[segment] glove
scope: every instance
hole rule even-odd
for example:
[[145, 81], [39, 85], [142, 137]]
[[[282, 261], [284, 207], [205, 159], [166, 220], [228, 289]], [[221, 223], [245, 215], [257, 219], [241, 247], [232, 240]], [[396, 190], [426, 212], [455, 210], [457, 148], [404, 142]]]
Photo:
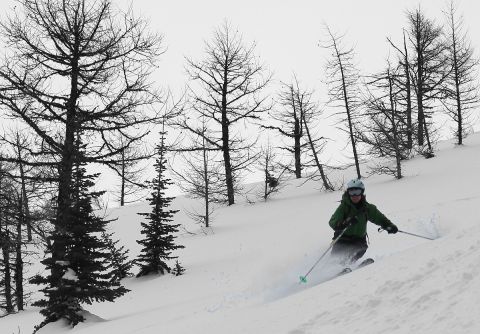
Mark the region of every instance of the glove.
[[385, 227], [385, 229], [389, 234], [394, 234], [398, 232], [398, 228], [395, 224], [392, 224]]
[[349, 227], [357, 223], [358, 221], [356, 217], [354, 217], [352, 218], [339, 223], [335, 228], [336, 231], [341, 231], [348, 227]]

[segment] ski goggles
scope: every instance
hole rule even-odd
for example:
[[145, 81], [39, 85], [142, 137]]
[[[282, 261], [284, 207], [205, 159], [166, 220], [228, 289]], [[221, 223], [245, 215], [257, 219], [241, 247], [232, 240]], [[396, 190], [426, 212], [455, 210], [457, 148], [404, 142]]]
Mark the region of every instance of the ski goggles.
[[357, 188], [350, 188], [352, 189], [348, 189], [347, 191], [350, 196], [359, 196], [363, 194], [363, 189]]

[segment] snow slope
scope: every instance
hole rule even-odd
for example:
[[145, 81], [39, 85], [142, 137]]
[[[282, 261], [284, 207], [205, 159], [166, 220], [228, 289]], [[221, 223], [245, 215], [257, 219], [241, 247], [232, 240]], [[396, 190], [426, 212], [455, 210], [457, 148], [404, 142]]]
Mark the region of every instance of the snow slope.
[[[375, 224], [369, 227], [370, 247], [366, 255], [374, 258], [376, 263], [332, 280], [341, 267], [325, 259], [309, 275], [307, 284], [300, 284], [299, 280], [329, 245], [332, 233], [327, 223], [341, 196], [341, 192], [322, 193], [316, 183], [293, 180], [278, 194], [266, 203], [261, 201], [251, 204], [244, 202], [217, 210], [211, 233], [183, 234], [177, 240], [187, 247], [178, 253], [181, 263], [187, 270], [185, 275], [126, 279], [124, 283], [132, 291], [115, 302], [88, 306], [88, 320], [71, 330], [63, 324], [51, 324], [38, 332], [43, 334], [58, 333], [172, 334], [183, 333], [287, 333], [291, 334], [314, 333], [390, 333], [434, 333], [457, 334], [480, 333], [480, 311], [476, 304], [480, 301], [480, 217], [477, 209], [480, 204], [480, 133], [468, 138], [464, 147], [456, 147], [450, 142], [441, 143], [436, 158], [428, 160], [418, 157], [405, 164], [405, 178], [398, 181], [386, 176], [376, 176], [366, 179], [368, 201], [375, 204], [402, 230], [437, 238], [431, 241], [399, 233], [395, 235], [377, 232]], [[113, 210], [110, 215], [120, 219], [112, 226], [121, 242], [130, 248], [133, 257], [140, 250], [135, 240], [140, 238], [137, 212], [150, 210], [143, 203]], [[0, 319], [0, 334], [29, 333], [42, 319], [36, 308], [28, 308], [25, 312]], [[184, 211], [199, 205], [195, 200], [180, 197], [175, 200], [175, 207], [184, 210], [175, 217], [189, 231], [198, 231], [198, 227], [190, 222]], [[348, 172], [335, 177], [348, 179], [355, 174]]]

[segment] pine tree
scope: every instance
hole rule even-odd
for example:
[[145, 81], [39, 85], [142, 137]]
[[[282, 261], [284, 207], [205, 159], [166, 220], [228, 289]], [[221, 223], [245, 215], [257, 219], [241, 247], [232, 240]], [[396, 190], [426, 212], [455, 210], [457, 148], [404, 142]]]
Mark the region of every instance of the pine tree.
[[185, 272], [185, 268], [180, 264], [178, 260], [176, 260], [175, 266], [172, 270], [172, 274], [176, 276], [181, 276]]
[[117, 282], [131, 275], [131, 270], [134, 264], [134, 261], [128, 259], [128, 250], [124, 246], [118, 247], [117, 245], [119, 241], [117, 240], [115, 241], [112, 239], [113, 233], [102, 232], [102, 238], [105, 242], [107, 251], [109, 255], [107, 260], [112, 273], [111, 280], [113, 282]]
[[65, 319], [73, 326], [85, 320], [82, 314], [83, 310], [80, 304], [85, 303], [90, 304], [94, 301], [112, 301], [129, 291], [120, 285], [118, 281], [112, 280], [112, 272], [108, 271], [108, 255], [105, 244], [100, 236], [109, 222], [94, 215], [92, 204], [95, 198], [101, 196], [104, 192], [88, 191], [94, 185], [93, 181], [97, 175], [87, 175], [83, 165], [77, 163], [74, 169], [72, 183], [74, 187], [74, 193], [70, 215], [71, 219], [63, 231], [57, 231], [51, 236], [56, 243], [62, 243], [66, 251], [61, 261], [50, 257], [42, 261], [47, 270], [54, 272], [62, 271], [62, 283], [59, 288], [52, 285], [51, 278], [52, 274], [46, 277], [36, 276], [32, 281], [38, 284], [43, 284], [47, 286], [41, 290], [47, 298], [37, 301], [32, 305], [42, 307], [41, 313], [46, 319], [36, 328], [38, 329], [50, 322]]
[[171, 180], [166, 177], [166, 165], [164, 139], [165, 133], [161, 132], [161, 143], [156, 148], [157, 158], [154, 166], [157, 176], [151, 181], [147, 181], [147, 186], [152, 189], [151, 195], [148, 199], [152, 208], [151, 213], [140, 213], [138, 214], [146, 217], [146, 221], [141, 223], [142, 228], [141, 232], [146, 238], [136, 241], [143, 247], [137, 261], [140, 265], [140, 271], [137, 276], [138, 277], [150, 274], [161, 274], [170, 273], [171, 269], [166, 261], [178, 258], [171, 255], [172, 251], [185, 247], [174, 243], [175, 234], [178, 230], [179, 224], [171, 224], [174, 215], [179, 210], [171, 210], [167, 209], [174, 198], [166, 196], [165, 191], [168, 186], [172, 184]]

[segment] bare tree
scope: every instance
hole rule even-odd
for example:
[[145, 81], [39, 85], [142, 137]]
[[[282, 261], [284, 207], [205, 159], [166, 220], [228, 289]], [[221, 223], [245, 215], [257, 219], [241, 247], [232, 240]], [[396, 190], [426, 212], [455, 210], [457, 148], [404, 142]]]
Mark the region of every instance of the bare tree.
[[[278, 97], [278, 102], [281, 107], [280, 109], [274, 108], [269, 112], [269, 117], [278, 123], [278, 125], [262, 125], [262, 127], [275, 130], [282, 136], [293, 143], [289, 143], [281, 148], [293, 156], [294, 166], [292, 171], [294, 172], [296, 178], [301, 178], [303, 166], [302, 163], [302, 154], [304, 153], [307, 140], [304, 140], [303, 115], [305, 110], [298, 108], [300, 107], [298, 99], [299, 95], [298, 91], [299, 87], [298, 81], [295, 75], [295, 83], [287, 84], [282, 84], [283, 88]], [[309, 115], [305, 117], [308, 119], [316, 115]], [[289, 168], [291, 166], [285, 166]]]
[[14, 163], [15, 167], [7, 174], [19, 184], [21, 193], [22, 211], [21, 213], [24, 220], [24, 224], [27, 230], [27, 234], [28, 242], [32, 242], [33, 238], [33, 232], [40, 234], [36, 226], [31, 213], [31, 202], [35, 201], [38, 203], [45, 192], [51, 190], [51, 186], [46, 179], [48, 179], [48, 173], [40, 164], [31, 153], [36, 145], [29, 133], [25, 130], [18, 129], [0, 135], [0, 142], [5, 148], [4, 153], [0, 159]]
[[446, 107], [447, 113], [456, 123], [456, 127], [454, 132], [458, 145], [462, 145], [465, 137], [468, 133], [468, 128], [471, 123], [470, 117], [472, 109], [479, 105], [480, 99], [478, 88], [478, 70], [479, 60], [474, 55], [474, 50], [468, 39], [464, 23], [463, 17], [457, 15], [457, 9], [451, 0], [448, 10], [445, 13], [448, 23], [447, 46], [448, 62], [453, 69], [445, 82], [445, 95], [444, 106]]
[[52, 168], [54, 165], [48, 162], [48, 158], [38, 154], [40, 145], [43, 145], [42, 141], [34, 137], [28, 127], [21, 129], [17, 128], [9, 131], [4, 129], [4, 133], [0, 134], [0, 143], [3, 149], [3, 154], [0, 155], [0, 160], [14, 165], [14, 167], [5, 173], [19, 185], [23, 210], [22, 214], [24, 221], [23, 225], [26, 225], [27, 242], [36, 242], [34, 236], [39, 237], [42, 242], [46, 245], [50, 244], [48, 237], [50, 221], [54, 218], [48, 213], [52, 211], [44, 209], [51, 203], [52, 194], [55, 190], [56, 183], [58, 179], [56, 175], [57, 171]]
[[278, 161], [278, 157], [271, 145], [269, 141], [264, 147], [263, 146], [261, 152], [260, 165], [260, 169], [264, 176], [263, 179], [263, 189], [261, 194], [261, 198], [266, 202], [273, 194], [277, 193], [284, 187], [285, 183], [285, 171], [288, 169]]
[[399, 66], [400, 70], [398, 74], [394, 76], [396, 84], [401, 87], [400, 94], [403, 95], [403, 99], [398, 99], [398, 103], [405, 106], [406, 122], [406, 128], [407, 146], [409, 150], [413, 149], [413, 144], [414, 126], [412, 118], [413, 112], [412, 93], [411, 72], [411, 68], [409, 56], [409, 51], [407, 45], [405, 30], [403, 30], [403, 48], [398, 47], [389, 39], [387, 39], [391, 45], [396, 49], [399, 54]]
[[348, 133], [352, 150], [358, 179], [361, 178], [359, 156], [355, 131], [355, 125], [359, 120], [359, 108], [361, 104], [360, 91], [359, 86], [360, 82], [359, 72], [354, 63], [354, 48], [347, 48], [343, 46], [343, 36], [335, 35], [327, 25], [326, 29], [330, 40], [323, 47], [331, 51], [331, 59], [327, 62], [326, 69], [326, 78], [329, 90], [330, 103], [337, 107], [339, 107], [344, 110], [338, 113], [341, 117], [340, 124], [347, 125], [340, 128]]
[[204, 117], [213, 121], [211, 137], [205, 137], [206, 142], [217, 150], [222, 151], [225, 174], [225, 183], [227, 191], [227, 202], [229, 206], [235, 203], [235, 181], [241, 172], [250, 165], [258, 158], [258, 154], [252, 152], [255, 140], [247, 140], [245, 124], [249, 121], [258, 121], [263, 113], [269, 110], [271, 106], [261, 94], [272, 76], [266, 72], [264, 65], [260, 64], [254, 54], [255, 44], [245, 46], [241, 35], [227, 23], [225, 23], [215, 31], [213, 39], [210, 43], [206, 43], [206, 58], [201, 61], [195, 61], [187, 58], [187, 69], [192, 81], [191, 90], [193, 101], [192, 108], [196, 115], [192, 117], [187, 116], [179, 126], [200, 136], [194, 124], [196, 119]]
[[[385, 162], [381, 160], [376, 166], [372, 168], [374, 173], [388, 174], [393, 175], [398, 179], [402, 178], [402, 161], [408, 156], [409, 148], [409, 136], [404, 134], [409, 132], [408, 124], [405, 120], [407, 112], [400, 110], [402, 106], [399, 102], [403, 100], [403, 85], [397, 85], [399, 76], [403, 75], [402, 67], [392, 68], [389, 62], [387, 68], [382, 72], [374, 76], [368, 84], [371, 88], [369, 97], [366, 102], [368, 110], [368, 121], [363, 126], [361, 131], [359, 131], [362, 142], [366, 144], [369, 148], [369, 153], [375, 157], [388, 160]], [[393, 158], [395, 163], [392, 168], [390, 159]]]
[[12, 263], [12, 256], [14, 248], [15, 239], [11, 230], [13, 225], [12, 218], [13, 214], [12, 209], [14, 206], [12, 202], [12, 184], [7, 175], [6, 171], [9, 169], [0, 161], [0, 246], [2, 258], [0, 265], [0, 280], [2, 284], [0, 286], [0, 296], [3, 300], [0, 301], [0, 308], [4, 309], [7, 315], [8, 314], [14, 313], [14, 281], [13, 277], [14, 266]]
[[208, 229], [211, 225], [213, 211], [214, 213], [213, 204], [223, 202], [224, 198], [224, 186], [225, 182], [221, 168], [221, 159], [218, 159], [219, 152], [211, 147], [213, 146], [207, 141], [209, 129], [207, 120], [204, 116], [195, 131], [200, 135], [188, 134], [191, 136], [190, 141], [199, 143], [199, 150], [188, 152], [181, 152], [179, 156], [182, 168], [178, 171], [172, 168], [178, 182], [180, 189], [193, 198], [201, 198], [203, 201], [203, 208], [202, 212], [191, 211], [189, 214], [192, 219], [203, 226]]
[[432, 116], [434, 106], [433, 102], [441, 98], [442, 91], [441, 87], [448, 74], [445, 55], [446, 45], [443, 39], [442, 27], [436, 24], [433, 20], [426, 17], [420, 7], [415, 10], [407, 12], [408, 26], [407, 32], [409, 40], [413, 48], [413, 52], [411, 64], [412, 68], [411, 74], [413, 79], [412, 82], [416, 95], [417, 113], [417, 138], [418, 144], [422, 150], [426, 139], [427, 149], [422, 152], [427, 157], [433, 157], [433, 150], [430, 131], [429, 127], [431, 122], [428, 121]]
[[[1, 24], [1, 32], [8, 48], [8, 55], [0, 66], [0, 102], [10, 115], [28, 125], [42, 142], [39, 152], [33, 152], [46, 158], [44, 164], [56, 168], [57, 191], [53, 232], [50, 252], [51, 256], [43, 261], [51, 274], [47, 277], [49, 287], [43, 290], [49, 298], [42, 312], [46, 318], [42, 325], [64, 318], [74, 325], [84, 317], [74, 313], [67, 303], [76, 304], [95, 296], [88, 296], [84, 299], [72, 301], [72, 295], [67, 299], [69, 288], [76, 282], [65, 278], [71, 254], [68, 247], [75, 210], [75, 182], [84, 182], [75, 178], [74, 167], [90, 163], [112, 164], [117, 162], [118, 153], [144, 137], [148, 131], [139, 131], [142, 125], [150, 123], [157, 115], [148, 116], [147, 109], [160, 100], [148, 80], [160, 53], [160, 37], [147, 32], [145, 22], [128, 13], [119, 16], [113, 12], [111, 0], [18, 0], [20, 10]], [[122, 147], [115, 140], [119, 134], [126, 138], [126, 142]], [[84, 189], [82, 196], [92, 196]], [[82, 147], [77, 146], [76, 141], [83, 142]], [[116, 298], [115, 293], [106, 299]], [[105, 294], [97, 300], [105, 300]]]
[[[143, 144], [139, 142], [126, 148], [119, 153], [119, 163], [111, 167], [119, 178], [119, 190], [113, 195], [118, 199], [120, 206], [137, 201], [143, 197], [142, 191], [145, 189], [144, 185], [143, 176], [145, 173], [147, 167], [144, 163], [147, 158], [151, 157], [151, 153], [146, 152]], [[125, 146], [125, 139], [121, 137], [118, 139], [122, 146]]]
[[27, 255], [33, 253], [26, 250], [26, 227], [23, 200], [24, 199], [21, 188], [20, 183], [11, 176], [15, 173], [12, 172], [17, 166], [0, 162], [0, 247], [1, 251], [0, 270], [0, 281], [2, 282], [0, 290], [0, 298], [4, 299], [0, 303], [0, 308], [3, 308], [7, 314], [13, 313], [15, 309], [19, 311], [23, 310], [28, 296], [24, 291], [24, 285], [26, 281], [24, 277], [24, 260]]
[[307, 142], [310, 148], [312, 158], [314, 167], [316, 168], [316, 172], [312, 174], [309, 178], [314, 180], [319, 174], [322, 181], [323, 188], [328, 191], [335, 190], [329, 179], [325, 171], [325, 166], [320, 162], [319, 153], [322, 152], [325, 146], [325, 137], [317, 137], [311, 132], [310, 128], [310, 124], [304, 114], [303, 122], [307, 136]]
[[[0, 165], [3, 161], [10, 160], [14, 162], [8, 163], [9, 168], [0, 168], [3, 180], [1, 198], [5, 229], [3, 233], [4, 245], [3, 254], [6, 261], [11, 261], [11, 268], [13, 275], [6, 275], [13, 279], [14, 285], [12, 289], [15, 300], [15, 304], [18, 310], [23, 310], [28, 295], [24, 291], [25, 280], [24, 275], [24, 267], [29, 264], [23, 261], [27, 254], [32, 255], [32, 251], [27, 251], [26, 244], [32, 245], [37, 243], [34, 233], [40, 236], [45, 240], [46, 231], [38, 224], [36, 219], [37, 207], [42, 201], [41, 197], [48, 191], [38, 174], [41, 170], [35, 164], [28, 152], [31, 141], [26, 130], [21, 133], [18, 129], [0, 136], [3, 152], [0, 156]], [[36, 203], [32, 212], [30, 202]]]

